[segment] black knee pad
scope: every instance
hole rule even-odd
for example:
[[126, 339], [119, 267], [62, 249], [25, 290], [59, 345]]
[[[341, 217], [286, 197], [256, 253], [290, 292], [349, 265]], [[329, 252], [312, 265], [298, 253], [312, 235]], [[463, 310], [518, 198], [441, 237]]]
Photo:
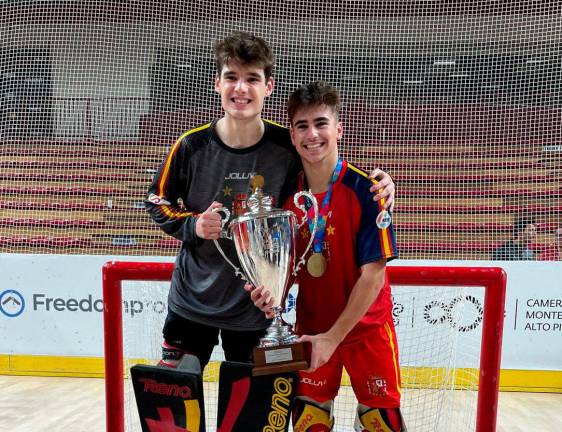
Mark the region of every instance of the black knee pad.
[[191, 354], [191, 353], [176, 347], [164, 341], [162, 344], [162, 358], [158, 364], [160, 366], [175, 368], [177, 368], [182, 358], [186, 354]]

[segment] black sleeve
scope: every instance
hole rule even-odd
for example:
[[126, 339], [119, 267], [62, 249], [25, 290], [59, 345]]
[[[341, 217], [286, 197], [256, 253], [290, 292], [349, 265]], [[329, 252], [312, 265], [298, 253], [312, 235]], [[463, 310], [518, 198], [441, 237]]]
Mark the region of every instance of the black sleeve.
[[189, 158], [189, 136], [176, 142], [169, 152], [153, 180], [145, 200], [145, 207], [152, 218], [164, 232], [184, 242], [195, 244], [199, 242], [195, 229], [197, 214], [181, 207], [179, 203], [179, 199], [186, 203], [186, 198], [180, 193], [187, 190]]

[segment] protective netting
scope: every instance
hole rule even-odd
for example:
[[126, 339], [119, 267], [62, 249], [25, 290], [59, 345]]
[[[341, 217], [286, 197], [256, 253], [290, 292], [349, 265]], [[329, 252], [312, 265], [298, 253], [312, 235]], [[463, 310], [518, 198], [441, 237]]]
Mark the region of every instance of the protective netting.
[[[211, 1], [13, 1], [0, 3], [0, 139], [0, 252], [143, 255], [175, 255], [178, 245], [155, 226], [144, 210], [143, 199], [151, 179], [175, 138], [185, 131], [221, 115], [220, 100], [213, 88], [213, 42], [234, 30], [249, 31], [268, 39], [276, 54], [275, 91], [266, 104], [265, 117], [286, 124], [284, 108], [288, 93], [300, 84], [315, 79], [329, 80], [343, 91], [344, 157], [366, 169], [381, 167], [397, 181], [398, 199], [394, 216], [401, 258], [458, 259], [489, 259], [493, 250], [511, 236], [513, 220], [522, 214], [534, 217], [539, 235], [530, 242], [535, 257], [560, 259], [552, 232], [561, 222], [560, 176], [562, 171], [561, 47], [562, 20], [559, 2], [415, 1], [307, 1], [221, 0]], [[466, 307], [472, 317], [476, 303], [472, 294], [439, 292], [415, 297], [423, 307], [416, 317], [428, 320], [443, 333], [407, 332], [403, 321], [397, 326], [405, 384], [404, 409], [411, 430], [469, 430], [474, 420], [474, 400], [477, 329], [458, 331], [467, 325], [451, 316]], [[349, 430], [355, 405], [348, 386], [336, 414], [340, 430]], [[160, 315], [139, 325], [142, 331], [155, 331], [149, 346], [159, 352], [161, 321]], [[215, 400], [216, 384], [209, 378], [207, 401]], [[395, 307], [407, 309], [408, 301], [395, 298]], [[449, 424], [446, 414], [459, 413]]]
[[180, 133], [221, 115], [220, 101], [213, 89], [212, 42], [234, 30], [247, 30], [268, 39], [276, 54], [276, 89], [267, 103], [265, 116], [285, 124], [284, 102], [297, 84], [321, 78], [336, 84], [343, 92], [344, 156], [364, 168], [382, 167], [394, 177], [399, 188], [395, 219], [402, 258], [489, 259], [493, 250], [510, 237], [515, 217], [524, 214], [534, 217], [539, 234], [530, 240], [534, 258], [559, 259], [552, 230], [561, 223], [560, 177], [562, 148], [561, 61], [562, 20], [558, 2], [326, 1], [230, 1], [103, 2], [99, 1], [13, 1], [0, 4], [1, 69], [0, 162], [0, 252], [156, 255], [174, 254], [178, 246], [149, 220], [141, 204], [151, 178], [173, 141]]
[[[483, 307], [483, 289], [455, 287], [412, 287], [394, 286], [393, 291], [394, 308], [393, 315], [397, 333], [402, 379], [402, 411], [409, 430], [420, 432], [451, 431], [467, 432], [475, 430], [476, 408], [481, 350]], [[166, 311], [168, 283], [136, 282], [124, 282], [123, 287], [124, 313], [123, 319], [124, 359], [125, 372], [138, 363], [156, 364], [160, 359], [162, 338], [161, 333]], [[217, 411], [219, 366], [224, 357], [222, 350], [217, 346], [203, 375], [204, 385], [205, 411], [207, 430], [212, 432], [217, 426]], [[347, 375], [345, 375], [334, 407], [335, 432], [352, 432], [357, 403]], [[131, 381], [126, 377], [125, 420], [127, 431], [141, 430]], [[294, 302], [291, 302], [285, 318], [291, 323], [294, 319]]]

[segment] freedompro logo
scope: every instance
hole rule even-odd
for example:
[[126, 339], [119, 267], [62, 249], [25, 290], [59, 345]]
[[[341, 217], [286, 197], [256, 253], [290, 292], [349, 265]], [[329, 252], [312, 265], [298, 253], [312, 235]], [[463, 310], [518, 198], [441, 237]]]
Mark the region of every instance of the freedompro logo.
[[11, 318], [16, 317], [24, 311], [25, 307], [25, 302], [23, 296], [17, 291], [9, 289], [4, 291], [0, 295], [0, 312], [7, 316]]

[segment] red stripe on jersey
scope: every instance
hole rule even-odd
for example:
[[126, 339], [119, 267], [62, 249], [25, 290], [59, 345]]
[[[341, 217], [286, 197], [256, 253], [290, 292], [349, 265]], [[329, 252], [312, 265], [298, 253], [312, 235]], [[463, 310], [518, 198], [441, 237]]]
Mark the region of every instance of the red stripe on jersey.
[[[387, 258], [395, 257], [397, 255], [396, 251], [393, 247], [393, 244], [390, 238], [390, 234], [388, 228], [384, 228], [379, 230], [380, 244], [381, 242], [384, 257]], [[375, 179], [371, 179], [367, 173], [351, 164], [352, 163], [347, 163], [348, 168], [368, 179], [374, 184], [377, 185], [379, 182]], [[383, 198], [378, 201], [378, 208], [379, 212], [383, 211], [386, 200]], [[380, 188], [377, 192], [383, 191]]]

